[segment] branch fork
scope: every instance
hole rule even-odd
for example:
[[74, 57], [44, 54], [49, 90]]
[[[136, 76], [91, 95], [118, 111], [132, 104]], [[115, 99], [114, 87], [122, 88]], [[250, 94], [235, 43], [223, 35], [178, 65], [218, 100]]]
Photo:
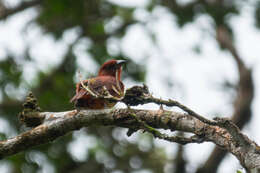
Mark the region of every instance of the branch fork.
[[[141, 129], [150, 133], [156, 138], [178, 143], [183, 145], [193, 143], [212, 142], [233, 154], [247, 170], [256, 169], [260, 168], [260, 153], [259, 146], [240, 131], [238, 127], [228, 119], [215, 118], [215, 120], [209, 120], [196, 113], [187, 107], [174, 100], [164, 100], [153, 97], [149, 92], [148, 88], [145, 86], [135, 86], [127, 90], [125, 96], [121, 101], [130, 106], [141, 104], [152, 103], [169, 106], [177, 106], [187, 113], [183, 113], [163, 110], [144, 110], [128, 108], [126, 109], [117, 109], [87, 110], [79, 109], [63, 112], [41, 112], [36, 101], [30, 93], [24, 105], [25, 109], [18, 118], [27, 125], [34, 128], [17, 136], [4, 141], [0, 141], [0, 158], [6, 157], [35, 146], [52, 141], [61, 136], [73, 130], [77, 130], [83, 127], [87, 127], [91, 125], [104, 126], [116, 126], [128, 128], [134, 132]], [[189, 137], [183, 136], [170, 136], [159, 131], [159, 129], [164, 129], [174, 131], [187, 132], [193, 134]], [[33, 124], [29, 121], [33, 118], [38, 117], [37, 123]]]

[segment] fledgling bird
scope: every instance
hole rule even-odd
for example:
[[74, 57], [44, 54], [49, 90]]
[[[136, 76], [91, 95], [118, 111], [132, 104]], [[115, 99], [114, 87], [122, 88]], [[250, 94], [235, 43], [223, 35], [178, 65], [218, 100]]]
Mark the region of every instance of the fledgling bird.
[[127, 61], [123, 60], [110, 60], [106, 62], [100, 67], [98, 74], [98, 76], [96, 77], [81, 81], [82, 82], [77, 83], [76, 88], [76, 92], [75, 96], [69, 101], [75, 103], [75, 107], [82, 107], [88, 109], [99, 109], [112, 108], [117, 102], [123, 98], [125, 93], [124, 86], [124, 85], [121, 80], [122, 66]]

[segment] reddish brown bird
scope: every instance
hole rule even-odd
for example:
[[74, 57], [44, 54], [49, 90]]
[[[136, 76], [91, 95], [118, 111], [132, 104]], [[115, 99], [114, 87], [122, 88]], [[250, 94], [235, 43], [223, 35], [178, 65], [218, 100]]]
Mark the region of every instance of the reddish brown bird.
[[76, 93], [75, 95], [70, 101], [75, 103], [75, 107], [83, 107], [87, 109], [100, 109], [111, 108], [120, 100], [124, 97], [124, 85], [121, 80], [122, 65], [126, 63], [126, 61], [124, 60], [109, 60], [103, 64], [99, 70], [98, 75], [97, 77], [92, 78], [79, 82], [76, 86]]

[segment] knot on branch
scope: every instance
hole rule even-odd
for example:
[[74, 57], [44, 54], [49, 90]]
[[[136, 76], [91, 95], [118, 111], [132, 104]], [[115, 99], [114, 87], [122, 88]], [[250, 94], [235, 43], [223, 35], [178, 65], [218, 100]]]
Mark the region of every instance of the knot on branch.
[[217, 117], [213, 119], [218, 122], [216, 123], [221, 127], [225, 129], [229, 132], [237, 146], [250, 147], [253, 142], [253, 141], [250, 140], [246, 135], [242, 134], [240, 130], [230, 119], [226, 118], [221, 118]]
[[148, 87], [144, 84], [142, 85], [144, 86], [134, 86], [126, 90], [125, 96], [123, 100], [121, 101], [128, 105], [132, 106], [136, 106], [140, 104], [144, 104], [146, 103], [144, 99], [146, 97], [149, 95], [150, 95]]
[[40, 125], [43, 121], [44, 117], [39, 114], [41, 111], [40, 107], [38, 106], [36, 98], [33, 95], [30, 91], [26, 98], [25, 103], [23, 105], [23, 110], [20, 114], [19, 112], [18, 118], [20, 122], [25, 124], [28, 127], [34, 127]]
[[222, 127], [225, 127], [233, 125], [233, 122], [230, 120], [232, 119], [226, 118], [215, 117], [214, 120], [217, 121], [217, 124]]

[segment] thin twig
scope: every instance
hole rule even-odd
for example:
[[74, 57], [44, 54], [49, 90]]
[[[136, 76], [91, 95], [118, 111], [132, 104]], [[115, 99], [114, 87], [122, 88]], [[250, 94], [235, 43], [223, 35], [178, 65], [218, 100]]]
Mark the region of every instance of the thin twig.
[[184, 105], [176, 101], [169, 99], [170, 100], [165, 100], [153, 97], [150, 93], [148, 87], [145, 85], [141, 86], [135, 86], [126, 90], [125, 96], [123, 100], [121, 101], [123, 102], [127, 105], [132, 106], [136, 106], [140, 104], [155, 103], [159, 105], [164, 105], [169, 106], [171, 107], [176, 106], [180, 108], [184, 111], [189, 115], [194, 117], [203, 122], [210, 125], [217, 125], [217, 122], [215, 121], [210, 120], [206, 118], [205, 118], [192, 110]]
[[186, 106], [182, 104], [177, 101], [169, 99], [170, 100], [165, 100], [156, 98], [150, 95], [146, 96], [142, 98], [147, 102], [145, 103], [150, 102], [152, 102], [157, 104], [161, 104], [172, 107], [174, 106], [178, 107], [184, 111], [188, 114], [200, 120], [201, 121], [210, 125], [217, 125], [217, 122], [215, 121], [210, 120], [205, 118], [192, 110]]

